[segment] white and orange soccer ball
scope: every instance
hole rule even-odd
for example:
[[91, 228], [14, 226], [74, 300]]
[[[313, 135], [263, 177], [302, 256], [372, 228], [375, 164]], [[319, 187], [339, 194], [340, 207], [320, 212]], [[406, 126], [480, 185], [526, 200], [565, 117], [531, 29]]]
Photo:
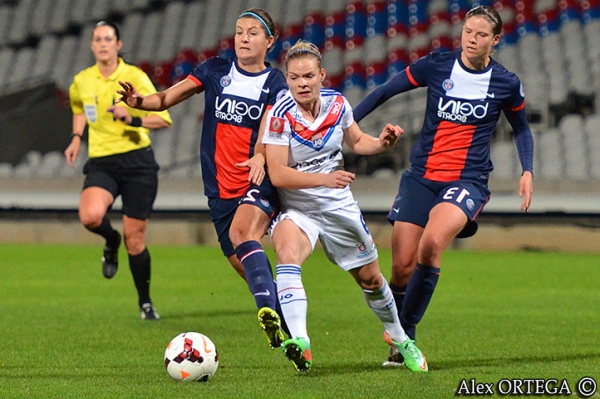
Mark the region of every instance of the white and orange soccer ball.
[[183, 381], [195, 381], [204, 382], [213, 377], [217, 370], [219, 362], [217, 350], [214, 343], [206, 336], [200, 333], [194, 332], [186, 332], [178, 335], [170, 341], [166, 348], [164, 358], [164, 362], [167, 372], [174, 380]]

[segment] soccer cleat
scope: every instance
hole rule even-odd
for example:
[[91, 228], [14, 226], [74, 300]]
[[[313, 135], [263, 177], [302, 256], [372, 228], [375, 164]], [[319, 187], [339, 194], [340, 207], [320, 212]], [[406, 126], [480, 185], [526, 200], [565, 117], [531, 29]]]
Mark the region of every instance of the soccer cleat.
[[387, 330], [384, 334], [384, 338], [387, 343], [391, 346], [396, 347], [401, 355], [403, 356], [405, 365], [412, 371], [417, 372], [428, 372], [428, 366], [425, 358], [420, 350], [419, 350], [414, 341], [407, 337], [406, 341], [402, 343], [397, 343], [396, 341], [392, 340]]
[[388, 367], [390, 368], [395, 367], [399, 367], [404, 365], [404, 359], [402, 355], [399, 351], [396, 346], [390, 346], [389, 355], [388, 359], [387, 360], [383, 362], [382, 367]]
[[282, 332], [280, 318], [278, 314], [273, 309], [266, 307], [262, 307], [258, 312], [258, 316], [259, 324], [265, 333], [267, 337], [268, 342], [271, 348], [276, 348], [281, 347], [284, 339], [284, 336]]
[[118, 243], [116, 247], [112, 247], [106, 246], [103, 251], [103, 257], [101, 258], [102, 266], [102, 271], [105, 278], [110, 279], [116, 274], [118, 267], [118, 251], [121, 241], [121, 235], [117, 231], [118, 239]]
[[297, 337], [292, 339], [286, 340], [283, 344], [283, 348], [285, 356], [291, 361], [292, 361], [297, 371], [301, 372], [305, 372], [309, 371], [312, 365], [312, 357], [309, 343], [304, 339], [300, 337]]
[[141, 313], [140, 315], [142, 320], [158, 320], [161, 318], [160, 317], [153, 305], [150, 303], [144, 303], [141, 307]]

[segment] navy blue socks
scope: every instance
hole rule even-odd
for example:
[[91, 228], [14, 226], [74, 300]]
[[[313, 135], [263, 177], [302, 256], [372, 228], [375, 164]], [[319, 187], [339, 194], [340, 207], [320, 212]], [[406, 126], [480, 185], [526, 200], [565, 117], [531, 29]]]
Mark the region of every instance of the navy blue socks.
[[253, 240], [240, 244], [235, 250], [237, 256], [244, 268], [247, 283], [255, 299], [257, 308], [268, 307], [274, 310], [277, 308], [277, 294], [273, 278], [273, 274], [270, 263], [260, 243]]
[[415, 269], [407, 286], [400, 317], [401, 323], [407, 335], [414, 340], [416, 332], [416, 325], [422, 318], [430, 302], [439, 278], [440, 268], [431, 266], [424, 265], [417, 263]]

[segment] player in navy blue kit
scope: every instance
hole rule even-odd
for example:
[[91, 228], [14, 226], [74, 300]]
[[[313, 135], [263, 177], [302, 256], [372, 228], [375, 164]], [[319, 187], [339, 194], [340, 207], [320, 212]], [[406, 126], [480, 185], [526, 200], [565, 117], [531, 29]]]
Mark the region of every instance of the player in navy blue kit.
[[259, 323], [266, 333], [271, 347], [280, 347], [284, 337], [280, 327], [281, 321], [276, 311], [277, 301], [272, 269], [260, 243], [261, 237], [265, 235], [278, 207], [278, 197], [265, 172], [264, 146], [261, 141], [266, 113], [276, 101], [278, 94], [287, 89], [284, 75], [265, 61], [267, 52], [272, 48], [276, 39], [276, 27], [270, 15], [260, 8], [252, 8], [241, 13], [236, 23], [235, 44], [236, 59], [228, 60], [217, 57], [210, 58], [195, 68], [186, 79], [161, 92], [145, 97], [139, 94], [129, 82], [122, 82], [121, 100], [134, 108], [150, 110], [164, 110], [183, 101], [200, 92], [205, 92], [205, 106], [200, 151], [204, 191], [208, 199], [211, 218], [215, 226], [223, 253], [238, 273], [248, 284], [259, 310]]
[[[526, 119], [524, 92], [518, 77], [491, 58], [492, 49], [499, 42], [502, 29], [502, 19], [493, 7], [481, 6], [472, 9], [466, 14], [461, 37], [461, 49], [452, 52], [432, 53], [418, 60], [367, 96], [354, 110], [355, 121], [359, 121], [394, 95], [419, 87], [428, 87], [426, 114], [422, 129], [411, 150], [410, 157], [411, 166], [402, 176], [397, 196], [388, 215], [388, 220], [393, 224], [392, 239], [392, 273], [390, 284], [395, 297], [401, 322], [410, 338], [415, 339], [416, 324], [421, 320], [429, 304], [439, 277], [442, 253], [455, 237], [467, 237], [475, 234], [477, 227], [475, 219], [489, 199], [488, 178], [493, 166], [490, 157], [490, 143], [498, 120], [502, 111], [512, 127], [523, 172], [519, 182], [519, 196], [523, 197], [520, 209], [527, 212], [531, 203], [533, 172], [533, 138]], [[393, 350], [384, 366], [402, 365], [402, 357]]]

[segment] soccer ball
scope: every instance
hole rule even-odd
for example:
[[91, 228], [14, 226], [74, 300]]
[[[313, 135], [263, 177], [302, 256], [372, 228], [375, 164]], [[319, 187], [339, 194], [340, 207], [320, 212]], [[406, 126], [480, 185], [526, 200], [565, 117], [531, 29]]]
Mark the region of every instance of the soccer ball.
[[167, 371], [174, 380], [183, 381], [195, 381], [204, 382], [213, 377], [217, 370], [219, 362], [218, 357], [217, 350], [211, 339], [201, 333], [193, 332], [188, 332], [180, 334], [171, 340], [165, 349], [164, 362]]

